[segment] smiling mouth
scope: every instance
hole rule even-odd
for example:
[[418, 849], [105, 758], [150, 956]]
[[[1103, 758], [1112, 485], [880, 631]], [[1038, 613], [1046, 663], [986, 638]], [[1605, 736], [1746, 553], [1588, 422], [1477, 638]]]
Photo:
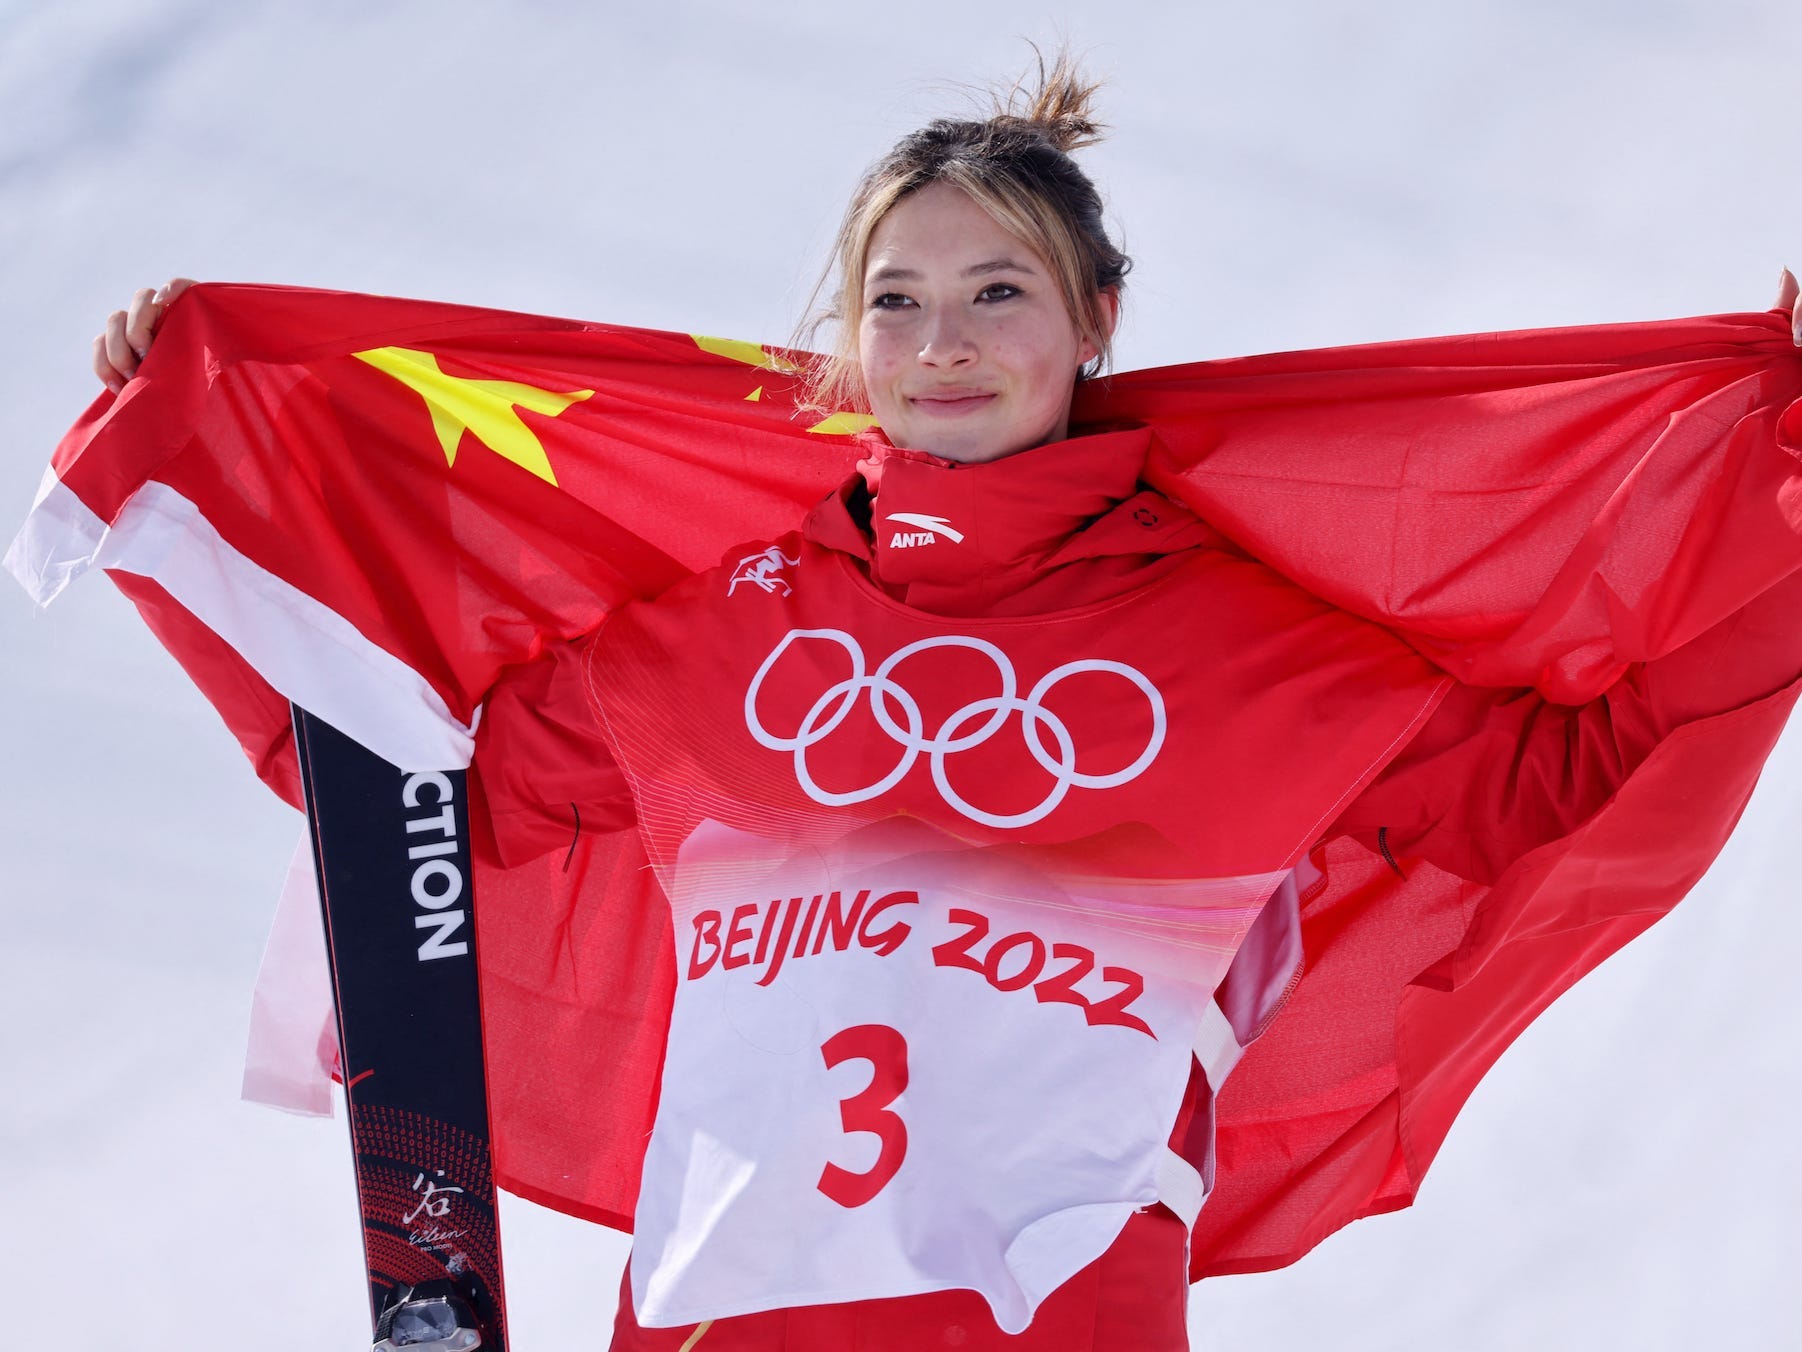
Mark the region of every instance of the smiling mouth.
[[968, 391], [946, 391], [909, 396], [909, 402], [914, 406], [930, 413], [953, 414], [973, 411], [985, 407], [997, 397], [993, 392], [972, 390]]

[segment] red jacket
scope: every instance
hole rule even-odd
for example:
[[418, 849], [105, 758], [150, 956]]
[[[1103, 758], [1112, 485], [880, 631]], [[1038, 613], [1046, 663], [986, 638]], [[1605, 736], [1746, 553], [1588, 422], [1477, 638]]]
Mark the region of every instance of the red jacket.
[[[1280, 1230], [1312, 1197], [1347, 1128], [1394, 1101], [1402, 1036], [1381, 1011], [1407, 1007], [1419, 978], [1453, 996], [1462, 938], [1491, 948], [1490, 981], [1534, 959], [1533, 904], [1551, 905], [1543, 879], [1559, 867], [1583, 867], [1583, 841], [1597, 835], [1624, 876], [1588, 885], [1599, 911], [1622, 898], [1632, 911], [1591, 921], [1594, 956], [1646, 923], [1661, 852], [1697, 834], [1694, 822], [1638, 830], [1616, 800], [1655, 755], [1682, 754], [1684, 726], [1711, 738], [1736, 725], [1768, 736], [1802, 673], [1802, 634], [1791, 621], [1802, 583], [1792, 578], [1668, 656], [1630, 666], [1601, 697], [1579, 706], [1557, 705], [1532, 689], [1465, 686], [1422, 675], [1436, 706], [1386, 747], [1366, 778], [1307, 846], [1324, 875], [1301, 909], [1306, 964], [1286, 1004], [1213, 1107], [1205, 1077], [1195, 1074], [1175, 1138], [1202, 1165], [1210, 1110], [1220, 1119], [1219, 1187], [1199, 1219], [1192, 1261], [1197, 1276], [1210, 1269], [1210, 1244]], [[835, 553], [899, 603], [938, 615], [1030, 618], [1130, 596], [1207, 555], [1253, 561], [1192, 512], [1140, 483], [1148, 441], [1143, 433], [1086, 438], [981, 466], [950, 466], [913, 453], [885, 451], [807, 518], [806, 543]], [[485, 780], [504, 856], [571, 848], [575, 821], [624, 825], [632, 801], [594, 714], [588, 643], [556, 649], [498, 689], [488, 706], [477, 763], [532, 768], [523, 776]], [[1170, 1346], [1180, 1346], [1182, 1282], [1171, 1279], [1168, 1231], [1152, 1217], [1133, 1225], [1097, 1267], [1044, 1307], [1046, 1346], [1163, 1346], [1140, 1320], [1160, 1318]], [[707, 1336], [723, 1348], [772, 1346], [827, 1345], [839, 1325], [858, 1327], [859, 1346], [912, 1346], [921, 1331], [955, 1324], [971, 1336], [999, 1337], [982, 1304], [968, 1292], [720, 1321]], [[1245, 1134], [1270, 1131], [1259, 1110], [1274, 1101], [1288, 1112], [1311, 1093], [1335, 1108], [1317, 1121], [1300, 1114], [1281, 1130], [1316, 1167], [1272, 1175], [1243, 1153]], [[1307, 726], [1304, 714], [1261, 714], [1250, 701], [1216, 713], [1222, 722], [1278, 716], [1299, 760], [1325, 760], [1344, 734]], [[1526, 900], [1525, 935], [1484, 937], [1484, 906], [1540, 850], [1539, 866], [1510, 895]], [[925, 547], [882, 523], [896, 515], [959, 523], [966, 538]], [[623, 1308], [619, 1346], [663, 1347], [671, 1331], [639, 1331]], [[765, 548], [754, 542], [730, 552], [718, 579]], [[1584, 917], [1563, 909], [1550, 936], [1562, 942]], [[1267, 974], [1236, 970], [1222, 1001], [1261, 979]], [[1364, 1066], [1362, 1098], [1347, 1099], [1347, 1064]], [[1710, 756], [1690, 755], [1685, 773], [1719, 773]], [[1408, 1161], [1396, 1159], [1390, 1187], [1409, 1186]], [[781, 585], [799, 584], [807, 564], [773, 575]], [[695, 704], [679, 687], [664, 693], [682, 710]], [[1327, 1062], [1304, 1049], [1326, 1040], [1334, 1049]], [[1177, 819], [1200, 819], [1196, 805], [1182, 804]], [[1369, 1187], [1369, 1175], [1352, 1175], [1347, 1187]], [[554, 774], [554, 796], [535, 788]]]

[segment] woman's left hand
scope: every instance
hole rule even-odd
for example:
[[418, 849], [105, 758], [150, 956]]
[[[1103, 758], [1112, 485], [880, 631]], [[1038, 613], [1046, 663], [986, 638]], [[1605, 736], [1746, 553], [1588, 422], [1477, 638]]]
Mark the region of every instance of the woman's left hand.
[[1787, 311], [1790, 319], [1793, 344], [1802, 348], [1802, 289], [1793, 273], [1786, 266], [1781, 273], [1780, 289], [1774, 308]]

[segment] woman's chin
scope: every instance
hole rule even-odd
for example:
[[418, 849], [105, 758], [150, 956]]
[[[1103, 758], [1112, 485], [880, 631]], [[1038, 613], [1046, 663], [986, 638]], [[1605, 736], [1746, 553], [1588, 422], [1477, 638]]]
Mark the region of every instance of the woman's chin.
[[970, 464], [993, 461], [1042, 443], [1048, 438], [1001, 434], [992, 430], [934, 427], [906, 428], [898, 438], [893, 431], [884, 428], [892, 443], [906, 449], [927, 453], [952, 462]]

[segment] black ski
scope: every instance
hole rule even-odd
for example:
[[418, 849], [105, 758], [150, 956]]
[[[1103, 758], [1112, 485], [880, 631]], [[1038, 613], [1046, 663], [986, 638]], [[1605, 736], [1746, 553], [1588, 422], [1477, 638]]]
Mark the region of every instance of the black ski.
[[476, 965], [464, 771], [404, 773], [317, 718], [294, 709], [296, 739], [331, 958], [343, 1071], [355, 1158], [376, 1346], [465, 1352], [476, 1347], [506, 1352], [505, 1316]]

